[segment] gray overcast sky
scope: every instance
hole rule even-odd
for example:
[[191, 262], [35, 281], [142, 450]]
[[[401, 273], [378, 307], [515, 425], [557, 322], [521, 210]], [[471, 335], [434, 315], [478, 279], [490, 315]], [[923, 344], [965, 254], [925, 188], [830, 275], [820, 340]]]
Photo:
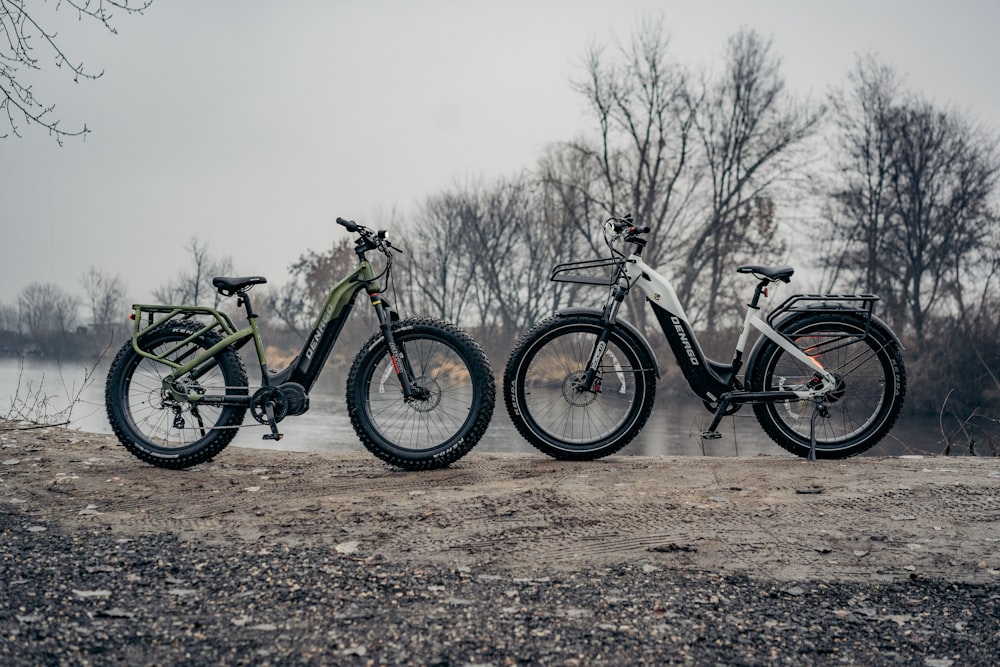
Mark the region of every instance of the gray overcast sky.
[[232, 255], [236, 273], [264, 274], [277, 284], [285, 281], [287, 267], [309, 248], [322, 250], [346, 233], [332, 222], [339, 215], [364, 221], [393, 206], [406, 218], [420, 200], [470, 177], [499, 177], [532, 166], [546, 143], [568, 139], [587, 128], [583, 104], [569, 88], [587, 44], [628, 37], [642, 16], [663, 16], [671, 36], [673, 57], [692, 66], [711, 66], [731, 33], [746, 25], [773, 39], [790, 89], [816, 98], [844, 82], [858, 52], [875, 52], [906, 77], [911, 89], [967, 112], [996, 131], [1000, 126], [1000, 39], [1000, 2], [989, 0], [692, 1], [668, 0], [312, 1], [262, 2], [157, 0], [143, 17], [118, 17], [116, 36], [67, 20], [62, 33], [71, 52], [105, 77], [76, 85], [62, 73], [44, 78], [39, 89], [68, 128], [86, 121], [92, 132], [85, 141], [69, 138], [61, 148], [41, 130], [25, 128], [25, 138], [0, 140], [0, 221], [4, 250], [0, 268], [0, 302], [11, 303], [29, 282], [53, 282], [82, 296], [78, 280], [91, 264], [127, 280], [130, 300], [145, 301], [190, 261], [184, 247], [196, 235], [217, 255]]

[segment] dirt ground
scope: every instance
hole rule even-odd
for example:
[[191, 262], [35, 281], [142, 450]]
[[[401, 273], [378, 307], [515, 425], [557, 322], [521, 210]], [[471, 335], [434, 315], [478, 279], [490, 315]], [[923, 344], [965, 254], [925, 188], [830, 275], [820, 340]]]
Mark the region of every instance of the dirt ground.
[[392, 563], [466, 567], [518, 576], [626, 563], [790, 581], [818, 580], [891, 581], [921, 578], [996, 584], [1000, 578], [1000, 459], [961, 457], [905, 458], [861, 458], [811, 463], [792, 457], [719, 458], [618, 456], [594, 462], [560, 462], [538, 454], [470, 454], [447, 469], [417, 473], [397, 471], [366, 454], [293, 453], [230, 447], [209, 463], [181, 472], [157, 469], [132, 458], [112, 437], [46, 427], [38, 430], [0, 430], [0, 503], [39, 524], [57, 525], [65, 532], [100, 529], [122, 536], [171, 533], [188, 542], [247, 543], [260, 539]]

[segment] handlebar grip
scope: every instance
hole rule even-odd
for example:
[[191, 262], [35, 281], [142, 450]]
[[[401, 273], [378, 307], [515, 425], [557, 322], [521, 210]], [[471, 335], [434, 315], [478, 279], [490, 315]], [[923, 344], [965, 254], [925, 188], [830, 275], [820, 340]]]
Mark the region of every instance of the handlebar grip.
[[339, 217], [337, 217], [336, 220], [337, 224], [344, 226], [349, 232], [358, 232], [359, 226], [356, 222]]

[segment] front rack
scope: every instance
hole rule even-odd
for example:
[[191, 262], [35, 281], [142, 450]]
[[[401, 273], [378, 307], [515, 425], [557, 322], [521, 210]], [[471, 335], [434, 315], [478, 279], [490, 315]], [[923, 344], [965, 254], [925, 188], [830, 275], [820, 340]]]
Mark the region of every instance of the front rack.
[[[623, 260], [615, 257], [592, 260], [585, 260], [558, 264], [552, 271], [550, 275], [550, 281], [603, 286], [610, 286], [616, 283]], [[582, 275], [566, 274], [571, 271], [586, 271], [596, 269], [613, 269], [604, 277]]]

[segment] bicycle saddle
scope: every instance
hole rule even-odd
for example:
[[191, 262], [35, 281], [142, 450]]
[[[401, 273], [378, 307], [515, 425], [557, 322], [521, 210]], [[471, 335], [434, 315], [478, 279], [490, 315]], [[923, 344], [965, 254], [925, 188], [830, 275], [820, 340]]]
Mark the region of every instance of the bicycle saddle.
[[262, 276], [250, 276], [248, 277], [215, 277], [212, 281], [213, 286], [224, 296], [231, 296], [248, 288], [258, 284], [265, 284], [268, 280]]
[[747, 273], [761, 276], [773, 281], [779, 280], [783, 282], [788, 283], [794, 272], [794, 268], [790, 266], [779, 266], [775, 267], [758, 265], [743, 265], [736, 269], [738, 273]]

